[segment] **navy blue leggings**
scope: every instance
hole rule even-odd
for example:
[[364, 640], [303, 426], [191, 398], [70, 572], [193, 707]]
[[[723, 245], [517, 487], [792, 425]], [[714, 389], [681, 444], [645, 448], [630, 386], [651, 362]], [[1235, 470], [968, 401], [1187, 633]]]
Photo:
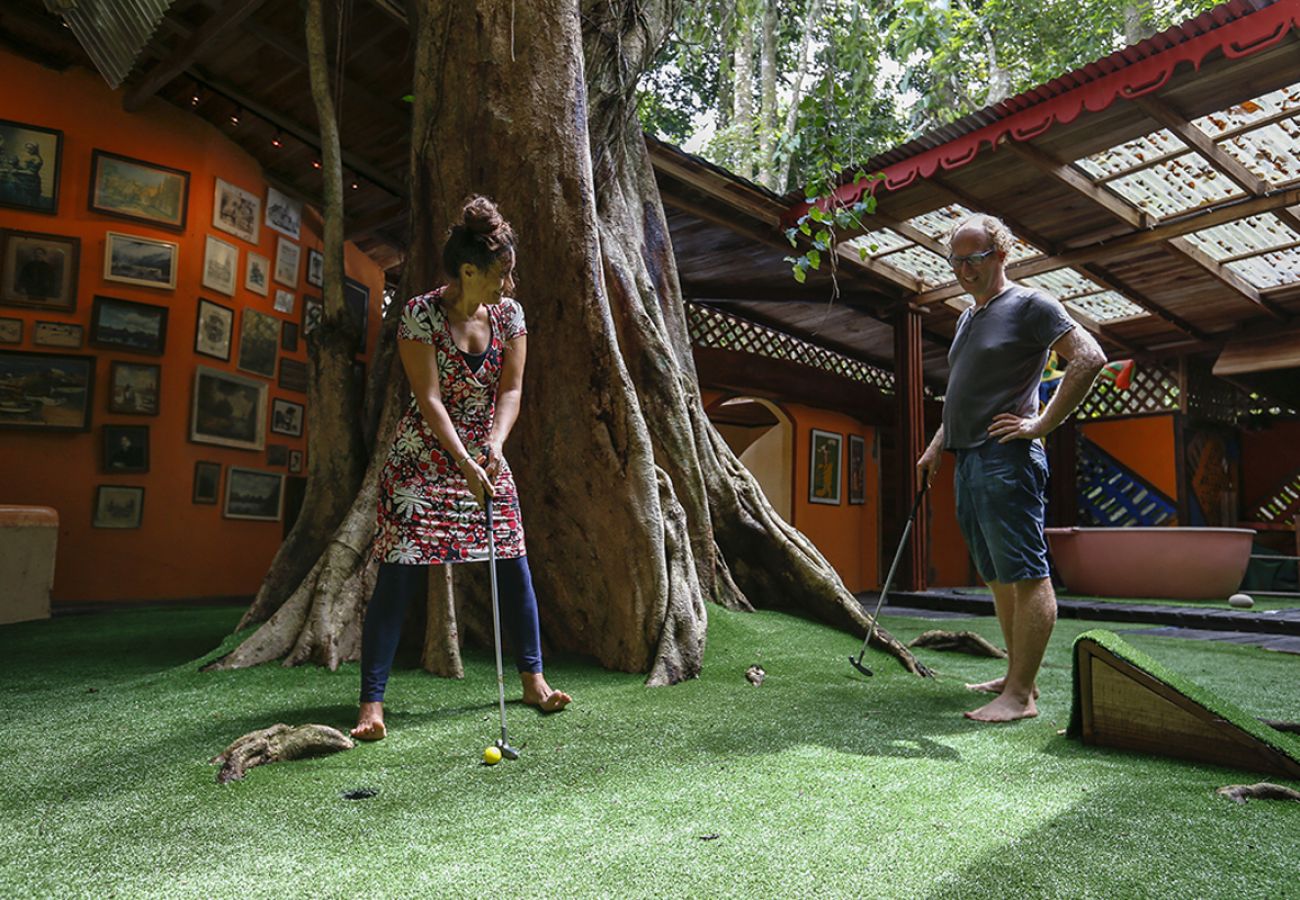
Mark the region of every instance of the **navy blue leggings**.
[[[382, 563], [377, 582], [365, 615], [361, 656], [361, 703], [382, 701], [398, 644], [408, 602], [413, 599], [421, 601], [426, 597], [429, 566]], [[496, 568], [502, 620], [516, 652], [516, 665], [519, 672], [542, 672], [542, 663], [537, 606], [526, 557], [496, 560]]]

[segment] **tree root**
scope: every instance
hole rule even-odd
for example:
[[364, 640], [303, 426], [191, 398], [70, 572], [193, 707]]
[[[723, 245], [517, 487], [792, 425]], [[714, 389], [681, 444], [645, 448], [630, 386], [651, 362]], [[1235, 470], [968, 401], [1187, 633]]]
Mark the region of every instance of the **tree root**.
[[250, 768], [265, 764], [311, 757], [352, 749], [355, 745], [351, 738], [334, 728], [318, 724], [295, 726], [279, 723], [267, 728], [245, 734], [232, 743], [222, 753], [209, 760], [210, 764], [223, 766], [215, 778], [220, 785], [242, 779]]
[[955, 632], [943, 630], [929, 630], [908, 643], [907, 647], [924, 647], [937, 650], [961, 652], [977, 656], [983, 656], [1004, 659], [1007, 655], [1005, 650], [996, 646], [978, 634], [970, 631]]
[[1287, 787], [1272, 783], [1262, 782], [1251, 785], [1229, 785], [1217, 789], [1216, 794], [1230, 799], [1239, 804], [1244, 804], [1249, 799], [1272, 799], [1300, 801], [1300, 792]]

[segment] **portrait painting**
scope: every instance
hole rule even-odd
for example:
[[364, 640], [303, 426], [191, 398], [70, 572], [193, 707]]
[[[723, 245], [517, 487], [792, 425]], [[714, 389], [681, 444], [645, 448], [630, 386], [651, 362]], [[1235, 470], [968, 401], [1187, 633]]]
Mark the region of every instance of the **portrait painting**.
[[176, 231], [183, 231], [186, 224], [190, 173], [185, 171], [100, 150], [92, 150], [91, 176], [88, 204], [89, 211]]
[[61, 131], [8, 120], [0, 120], [0, 206], [41, 213], [56, 214], [58, 208], [59, 182], [63, 136]]
[[812, 429], [810, 439], [810, 463], [809, 502], [839, 506], [841, 499], [841, 452], [843, 439], [841, 434]]
[[156, 364], [136, 363], [114, 360], [110, 367], [109, 411], [117, 413], [140, 415], [158, 415], [160, 411], [161, 366]]
[[102, 469], [105, 473], [120, 474], [147, 473], [149, 469], [149, 426], [139, 425], [106, 424], [102, 428]]
[[76, 307], [80, 239], [74, 237], [13, 230], [0, 230], [0, 304], [61, 312], [74, 312]]

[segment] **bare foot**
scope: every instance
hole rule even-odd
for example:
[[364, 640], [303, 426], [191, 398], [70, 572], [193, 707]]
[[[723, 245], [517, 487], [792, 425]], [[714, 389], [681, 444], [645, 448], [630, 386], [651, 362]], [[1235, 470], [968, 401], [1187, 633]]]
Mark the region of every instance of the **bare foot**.
[[386, 729], [383, 718], [383, 708], [381, 702], [362, 702], [360, 707], [357, 725], [349, 733], [355, 738], [366, 741], [377, 741], [386, 737]]
[[[1005, 686], [1005, 675], [996, 679], [990, 681], [979, 683], [968, 683], [965, 685], [968, 690], [997, 694], [1001, 694]], [[1036, 684], [1033, 690], [1033, 699], [1039, 698], [1039, 690]]]
[[565, 708], [572, 700], [571, 696], [561, 691], [551, 688], [541, 673], [521, 673], [521, 680], [523, 684], [523, 702], [548, 713], [557, 712]]
[[1032, 697], [1022, 701], [1004, 693], [986, 705], [975, 710], [964, 713], [965, 717], [973, 720], [985, 722], [1008, 722], [1037, 716], [1036, 705]]

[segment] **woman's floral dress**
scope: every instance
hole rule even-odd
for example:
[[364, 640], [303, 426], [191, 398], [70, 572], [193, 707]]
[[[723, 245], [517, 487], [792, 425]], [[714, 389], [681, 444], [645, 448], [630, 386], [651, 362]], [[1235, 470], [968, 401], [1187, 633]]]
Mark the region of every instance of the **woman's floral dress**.
[[[375, 555], [382, 562], [421, 565], [487, 560], [486, 514], [474, 498], [453, 457], [442, 449], [413, 396], [400, 422], [381, 477]], [[510, 298], [487, 308], [492, 334], [482, 366], [474, 373], [452, 339], [449, 323], [438, 302], [442, 287], [407, 301], [397, 338], [431, 344], [436, 350], [441, 398], [467, 451], [480, 458], [494, 417], [496, 395], [508, 341], [527, 332], [522, 307]], [[493, 517], [496, 558], [515, 558], [527, 554], [513, 474], [505, 460], [494, 486]]]

